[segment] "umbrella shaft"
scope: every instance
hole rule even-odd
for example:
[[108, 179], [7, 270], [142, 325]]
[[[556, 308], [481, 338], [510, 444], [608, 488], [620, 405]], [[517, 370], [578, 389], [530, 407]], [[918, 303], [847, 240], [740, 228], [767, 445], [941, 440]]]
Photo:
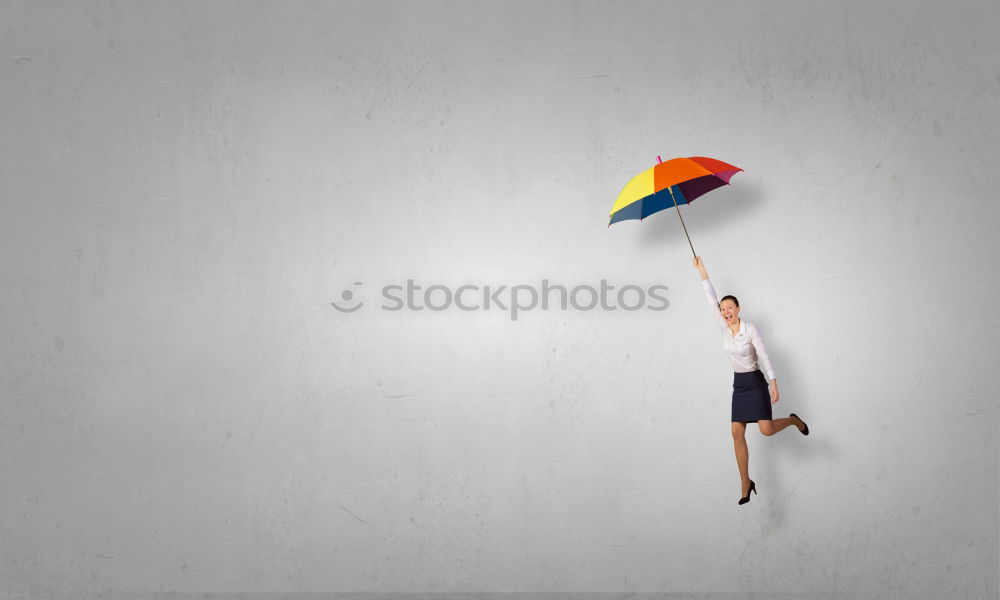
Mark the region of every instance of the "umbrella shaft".
[[675, 198], [673, 192], [672, 188], [667, 188], [670, 192], [671, 197], [675, 205], [675, 208], [677, 211], [678, 216], [680, 220], [690, 247], [692, 252], [692, 256], [697, 256], [695, 252], [685, 225]]

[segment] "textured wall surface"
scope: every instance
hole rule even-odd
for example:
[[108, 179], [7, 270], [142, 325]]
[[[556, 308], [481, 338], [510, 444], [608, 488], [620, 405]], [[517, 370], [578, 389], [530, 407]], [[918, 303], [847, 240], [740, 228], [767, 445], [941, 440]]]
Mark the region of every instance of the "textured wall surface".
[[[4, 2], [0, 8], [0, 598], [271, 597], [300, 593], [640, 592], [669, 597], [996, 598], [998, 593], [998, 425], [1000, 161], [1000, 5], [994, 2], [770, 2]], [[731, 371], [675, 214], [605, 226], [623, 183], [660, 156], [713, 155], [744, 168], [732, 183], [684, 208], [685, 222], [720, 294], [734, 293], [765, 336], [782, 390], [775, 416], [796, 412], [811, 424], [809, 438], [788, 429], [771, 438], [749, 425], [750, 469], [760, 493], [743, 507], [728, 420]], [[565, 310], [552, 290], [547, 311], [529, 301], [545, 285], [577, 289]], [[603, 305], [586, 310], [603, 281], [614, 288]]]

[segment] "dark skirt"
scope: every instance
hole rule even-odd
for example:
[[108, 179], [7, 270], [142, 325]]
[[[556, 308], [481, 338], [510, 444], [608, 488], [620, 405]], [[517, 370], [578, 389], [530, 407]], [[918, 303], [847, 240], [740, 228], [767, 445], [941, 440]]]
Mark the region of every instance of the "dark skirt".
[[742, 373], [734, 372], [734, 378], [732, 399], [731, 422], [755, 422], [761, 420], [772, 420], [772, 415], [770, 397], [767, 380], [759, 369], [751, 372]]

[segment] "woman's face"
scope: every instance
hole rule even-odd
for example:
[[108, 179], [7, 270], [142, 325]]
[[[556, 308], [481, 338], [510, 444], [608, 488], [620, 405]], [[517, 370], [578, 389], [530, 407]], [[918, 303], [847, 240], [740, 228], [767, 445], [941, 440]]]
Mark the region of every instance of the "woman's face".
[[720, 311], [723, 318], [727, 324], [732, 325], [737, 322], [740, 310], [740, 307], [735, 304], [735, 302], [730, 299], [726, 299], [720, 303]]

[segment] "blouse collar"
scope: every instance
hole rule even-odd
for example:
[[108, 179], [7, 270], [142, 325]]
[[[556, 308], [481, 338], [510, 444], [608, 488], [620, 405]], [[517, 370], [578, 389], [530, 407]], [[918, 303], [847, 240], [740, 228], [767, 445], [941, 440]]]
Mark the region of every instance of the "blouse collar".
[[[740, 325], [739, 330], [736, 335], [746, 333], [746, 322], [744, 319], [740, 319]], [[727, 328], [731, 335], [735, 334], [732, 334], [732, 330], [727, 325]]]

